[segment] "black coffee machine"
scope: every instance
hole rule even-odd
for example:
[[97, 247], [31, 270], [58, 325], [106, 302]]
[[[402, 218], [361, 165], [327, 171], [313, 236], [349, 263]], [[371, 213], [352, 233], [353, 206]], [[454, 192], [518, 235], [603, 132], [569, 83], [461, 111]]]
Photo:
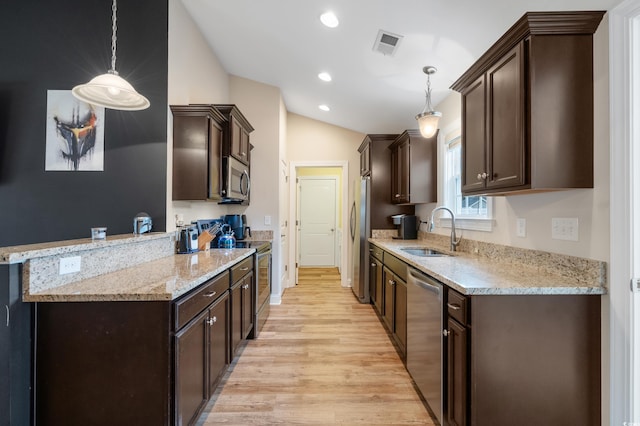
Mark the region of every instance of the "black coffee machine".
[[247, 226], [247, 222], [246, 215], [224, 215], [223, 219], [224, 223], [229, 224], [233, 230], [236, 240], [243, 240], [247, 237], [251, 237], [250, 227]]

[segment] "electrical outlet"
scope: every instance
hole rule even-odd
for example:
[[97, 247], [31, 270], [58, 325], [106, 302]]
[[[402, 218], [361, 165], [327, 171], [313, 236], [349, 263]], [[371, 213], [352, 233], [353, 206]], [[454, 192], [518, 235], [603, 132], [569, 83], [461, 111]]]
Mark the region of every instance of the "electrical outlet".
[[562, 240], [569, 241], [579, 241], [579, 227], [578, 218], [552, 218], [552, 239]]
[[71, 257], [60, 258], [59, 267], [59, 275], [67, 274], [71, 273], [80, 272], [81, 268], [81, 256], [73, 256]]
[[516, 225], [516, 236], [521, 237], [526, 237], [526, 219], [522, 218], [517, 218]]
[[271, 216], [267, 215], [268, 216], [264, 216], [264, 224], [267, 225], [271, 225]]

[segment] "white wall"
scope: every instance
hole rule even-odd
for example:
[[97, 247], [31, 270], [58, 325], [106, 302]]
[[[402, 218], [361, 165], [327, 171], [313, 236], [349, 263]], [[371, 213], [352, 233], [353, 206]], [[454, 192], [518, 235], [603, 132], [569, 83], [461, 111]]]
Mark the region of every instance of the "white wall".
[[[518, 195], [503, 197], [493, 197], [495, 225], [492, 232], [485, 232], [464, 230], [461, 234], [465, 238], [518, 247], [538, 250], [606, 261], [609, 259], [609, 130], [608, 107], [608, 20], [606, 15], [594, 37], [594, 96], [595, 100], [594, 135], [594, 188], [535, 194]], [[579, 242], [555, 240], [551, 238], [551, 217], [577, 217], [579, 221]], [[460, 120], [460, 95], [454, 92], [436, 108], [443, 112], [441, 129], [450, 128], [452, 123]], [[515, 237], [516, 218], [526, 218], [526, 238]], [[417, 206], [416, 213], [424, 220], [428, 219], [434, 204]], [[449, 229], [436, 228], [436, 232], [449, 235]], [[439, 172], [439, 182], [443, 182], [442, 167]], [[443, 198], [439, 192], [439, 205], [443, 203]], [[439, 145], [439, 154], [443, 152], [442, 145]]]
[[[230, 76], [230, 102], [235, 103], [255, 129], [250, 136], [250, 141], [253, 146], [251, 153], [251, 197], [249, 206], [228, 206], [230, 214], [246, 214], [248, 222], [253, 230], [273, 230], [273, 254], [272, 293], [277, 301], [283, 290], [281, 279], [282, 275], [281, 266], [281, 216], [279, 195], [281, 164], [280, 148], [287, 117], [282, 118], [283, 102], [279, 88], [235, 76]], [[266, 216], [270, 217], [270, 225], [265, 220]]]
[[[182, 105], [192, 103], [229, 103], [229, 76], [213, 53], [204, 39], [197, 26], [188, 13], [180, 0], [169, 0], [169, 9], [168, 88], [168, 105]], [[192, 202], [182, 201], [172, 201], [172, 173], [173, 123], [172, 114], [168, 108], [167, 133], [167, 220], [166, 227], [167, 231], [175, 230], [175, 214], [183, 214], [185, 222], [197, 219], [219, 217], [227, 212], [227, 208], [214, 202], [196, 201]]]

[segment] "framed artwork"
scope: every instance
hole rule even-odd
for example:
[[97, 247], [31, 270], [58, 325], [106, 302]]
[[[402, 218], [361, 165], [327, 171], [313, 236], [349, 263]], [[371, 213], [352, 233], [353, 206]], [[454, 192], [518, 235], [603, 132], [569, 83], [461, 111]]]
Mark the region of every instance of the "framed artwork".
[[79, 100], [73, 96], [70, 90], [47, 90], [46, 150], [45, 157], [45, 171], [104, 171], [104, 123], [105, 111], [104, 107], [97, 107]]

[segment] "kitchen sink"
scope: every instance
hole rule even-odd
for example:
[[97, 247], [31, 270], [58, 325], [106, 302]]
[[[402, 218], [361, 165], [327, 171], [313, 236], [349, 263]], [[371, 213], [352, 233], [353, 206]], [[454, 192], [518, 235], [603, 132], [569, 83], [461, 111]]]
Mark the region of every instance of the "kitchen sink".
[[445, 256], [449, 256], [449, 254], [439, 251], [433, 249], [418, 247], [408, 247], [404, 248], [401, 248], [401, 250], [409, 254], [421, 257], [430, 257]]

